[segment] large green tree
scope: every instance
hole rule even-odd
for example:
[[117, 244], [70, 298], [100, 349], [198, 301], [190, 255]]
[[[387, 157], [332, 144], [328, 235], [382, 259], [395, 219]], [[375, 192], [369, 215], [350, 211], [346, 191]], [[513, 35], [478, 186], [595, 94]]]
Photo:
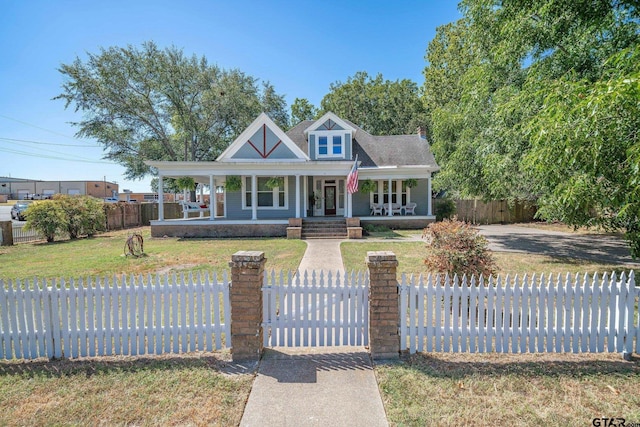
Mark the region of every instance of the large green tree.
[[144, 164], [144, 160], [178, 160], [187, 161], [214, 160], [243, 129], [264, 110], [282, 127], [288, 126], [288, 114], [283, 96], [279, 95], [269, 83], [259, 85], [256, 79], [237, 70], [225, 70], [208, 63], [204, 57], [185, 56], [182, 50], [173, 47], [161, 49], [152, 42], [146, 42], [140, 47], [113, 47], [102, 49], [96, 54], [88, 53], [85, 61], [77, 57], [71, 64], [63, 64], [59, 69], [64, 78], [63, 92], [56, 97], [83, 114], [83, 120], [73, 124], [79, 128], [76, 136], [94, 138], [104, 145], [107, 158], [125, 166], [127, 178], [141, 178], [153, 171]]
[[636, 192], [633, 164], [635, 149], [633, 110], [634, 70], [632, 66], [639, 43], [639, 16], [636, 3], [631, 1], [581, 0], [463, 0], [460, 5], [463, 19], [440, 28], [427, 50], [428, 65], [425, 69], [424, 100], [430, 127], [432, 147], [443, 170], [436, 184], [465, 196], [488, 198], [527, 199], [538, 202], [543, 218], [559, 218], [575, 225], [601, 225], [625, 228], [638, 256], [638, 237], [634, 237], [637, 212], [629, 196]]
[[317, 118], [318, 109], [305, 98], [295, 98], [295, 99], [291, 106], [291, 124], [295, 125], [305, 120], [312, 120]]
[[330, 85], [330, 92], [322, 98], [319, 115], [331, 111], [343, 118], [348, 119], [368, 132], [377, 135], [409, 134], [415, 132], [417, 126], [424, 124], [424, 106], [420, 99], [418, 85], [413, 81], [406, 79], [393, 81], [385, 80], [380, 73], [374, 79], [365, 72], [357, 72], [353, 77], [349, 77], [346, 82], [335, 82]]

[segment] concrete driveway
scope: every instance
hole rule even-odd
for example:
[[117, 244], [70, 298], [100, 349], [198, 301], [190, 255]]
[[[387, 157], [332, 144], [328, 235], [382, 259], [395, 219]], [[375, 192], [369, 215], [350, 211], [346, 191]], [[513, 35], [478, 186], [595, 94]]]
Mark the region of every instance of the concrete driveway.
[[629, 253], [629, 248], [623, 239], [611, 236], [596, 234], [579, 234], [510, 225], [484, 225], [475, 227], [489, 240], [490, 249], [495, 251], [528, 253], [560, 257], [566, 257], [618, 264], [634, 264], [640, 266], [640, 262], [632, 259]]

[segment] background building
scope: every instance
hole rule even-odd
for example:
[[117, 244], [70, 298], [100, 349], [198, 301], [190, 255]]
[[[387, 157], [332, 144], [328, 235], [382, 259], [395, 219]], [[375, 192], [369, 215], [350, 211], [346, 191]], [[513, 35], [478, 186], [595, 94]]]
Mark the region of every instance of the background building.
[[36, 194], [38, 198], [53, 196], [55, 194], [84, 195], [88, 195], [99, 198], [114, 197], [118, 197], [119, 189], [119, 184], [105, 180], [97, 181], [46, 181], [7, 177], [0, 177], [0, 195], [5, 195], [10, 199], [15, 199], [19, 200], [29, 198]]

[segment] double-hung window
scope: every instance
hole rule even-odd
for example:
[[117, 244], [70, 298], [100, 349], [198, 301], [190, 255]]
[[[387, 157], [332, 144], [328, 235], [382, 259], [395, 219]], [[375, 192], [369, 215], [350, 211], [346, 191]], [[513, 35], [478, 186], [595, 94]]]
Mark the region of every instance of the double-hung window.
[[316, 149], [318, 158], [344, 158], [345, 150], [344, 143], [345, 139], [344, 135], [344, 131], [324, 132], [317, 134], [317, 147]]
[[[282, 177], [283, 187], [268, 188], [267, 183], [272, 177], [257, 177], [257, 205], [258, 209], [287, 209], [287, 177]], [[243, 184], [244, 199], [243, 208], [247, 209], [252, 207], [252, 178], [249, 176], [245, 176]]]

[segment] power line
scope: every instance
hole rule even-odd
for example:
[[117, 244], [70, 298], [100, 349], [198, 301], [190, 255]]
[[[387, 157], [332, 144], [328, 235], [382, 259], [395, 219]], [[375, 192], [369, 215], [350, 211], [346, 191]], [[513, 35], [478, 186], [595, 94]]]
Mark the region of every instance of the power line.
[[9, 120], [28, 126], [42, 130], [56, 135], [75, 140], [77, 140], [77, 138], [64, 134], [59, 132], [44, 128], [40, 126], [20, 120], [1, 114], [0, 113], [0, 117]]
[[13, 138], [0, 137], [0, 140], [20, 142], [44, 145], [61, 146], [81, 148], [100, 148], [103, 146], [97, 145], [83, 145], [65, 144], [46, 142], [30, 140], [19, 139]]
[[31, 157], [35, 157], [55, 160], [59, 160], [75, 162], [91, 163], [104, 164], [109, 164], [114, 165], [114, 162], [93, 160], [79, 157], [75, 159], [67, 158], [56, 156], [44, 154], [31, 153], [22, 151], [8, 149], [4, 148], [0, 148], [0, 152], [5, 152], [20, 155]]

